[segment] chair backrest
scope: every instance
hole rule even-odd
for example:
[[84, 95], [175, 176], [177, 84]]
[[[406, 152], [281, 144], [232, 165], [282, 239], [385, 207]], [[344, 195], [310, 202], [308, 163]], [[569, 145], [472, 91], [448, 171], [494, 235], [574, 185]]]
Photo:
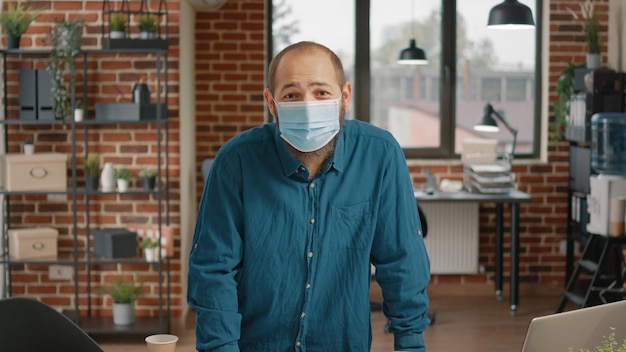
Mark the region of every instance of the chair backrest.
[[203, 177], [203, 181], [206, 182], [210, 169], [212, 163], [214, 159], [212, 158], [206, 158], [208, 159], [204, 159], [201, 165], [201, 169]]
[[422, 229], [422, 236], [425, 237], [427, 236], [428, 232], [428, 226], [426, 217], [422, 209], [421, 209], [418, 204], [418, 213]]
[[71, 351], [90, 352], [103, 352], [96, 342], [79, 327], [67, 317], [45, 303], [26, 297], [11, 297], [0, 300], [0, 350], [4, 352], [67, 352]]

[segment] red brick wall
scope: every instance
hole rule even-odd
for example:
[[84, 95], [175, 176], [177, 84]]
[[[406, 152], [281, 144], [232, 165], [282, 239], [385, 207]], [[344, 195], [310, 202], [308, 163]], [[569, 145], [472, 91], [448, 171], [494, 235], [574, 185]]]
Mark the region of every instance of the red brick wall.
[[[127, 167], [136, 175], [130, 187], [141, 188], [140, 181], [136, 176], [141, 167], [157, 165], [157, 127], [155, 123], [132, 125], [91, 125], [85, 129], [83, 124], [76, 124], [77, 183], [80, 188], [85, 187], [82, 167], [85, 139], [89, 141], [89, 153], [100, 153], [102, 163], [111, 161], [116, 168]], [[155, 73], [155, 54], [89, 54], [87, 63], [88, 93], [87, 118], [93, 119], [95, 115], [95, 102], [130, 102], [133, 84], [148, 76], [152, 93], [152, 102], [156, 102]], [[168, 129], [169, 172], [162, 174], [163, 182], [167, 179], [170, 190], [169, 223], [175, 242], [179, 247], [179, 208], [178, 43], [179, 1], [168, 1], [169, 40], [168, 63]], [[102, 1], [43, 1], [32, 4], [45, 10], [31, 25], [21, 41], [21, 49], [48, 49], [47, 34], [55, 19], [83, 18], [86, 25], [83, 32], [82, 49], [95, 50], [102, 48]], [[71, 194], [51, 201], [44, 195], [10, 196], [10, 222], [12, 227], [35, 226], [52, 226], [59, 230], [59, 259], [72, 260], [74, 243], [73, 208]], [[101, 195], [90, 197], [90, 228], [107, 227], [123, 227], [129, 224], [152, 225], [157, 224], [159, 211], [165, 217], [165, 205], [158, 210], [156, 195], [128, 194], [124, 195]], [[93, 285], [91, 300], [94, 315], [110, 315], [111, 300], [96, 291], [103, 284], [122, 274], [131, 275], [144, 282], [144, 297], [138, 303], [137, 316], [155, 316], [158, 305], [158, 276], [154, 268], [146, 264], [93, 266], [90, 279]], [[12, 268], [12, 294], [34, 296], [61, 308], [72, 309], [74, 304], [75, 281], [51, 280], [48, 276], [48, 265], [17, 265]], [[72, 126], [69, 122], [46, 125], [8, 125], [9, 136], [8, 153], [19, 153], [25, 137], [34, 137], [37, 152], [57, 152], [71, 155]], [[18, 119], [18, 68], [45, 68], [48, 54], [28, 55], [9, 55], [7, 61], [7, 119]], [[179, 249], [176, 249], [171, 265], [172, 316], [181, 316], [186, 300], [181, 297]], [[85, 258], [87, 220], [84, 212], [86, 205], [84, 195], [77, 198], [77, 242], [80, 260]], [[79, 274], [78, 287], [80, 293], [79, 302], [82, 310], [87, 306], [87, 272], [82, 264]], [[78, 56], [77, 92], [82, 95], [83, 67], [82, 56]], [[132, 10], [138, 10], [139, 1], [131, 1]], [[151, 10], [156, 11], [158, 2], [152, 1]], [[68, 182], [71, 180], [70, 160], [68, 164]], [[166, 150], [164, 145], [161, 149], [163, 163]]]
[[[263, 0], [238, 0], [228, 2], [217, 11], [198, 12], [196, 19], [196, 70], [197, 108], [196, 124], [197, 162], [198, 170], [203, 159], [213, 157], [223, 143], [243, 130], [264, 123], [263, 108], [263, 99], [265, 56], [264, 34], [265, 26], [265, 5]], [[198, 194], [201, 194], [203, 183], [202, 176], [198, 175]]]
[[[197, 76], [198, 100], [197, 135], [198, 167], [203, 158], [213, 156], [223, 142], [238, 132], [262, 123], [264, 110], [261, 94], [264, 85], [262, 72], [263, 66], [263, 0], [230, 1], [220, 10], [199, 14], [197, 28]], [[564, 279], [565, 256], [559, 253], [559, 242], [565, 238], [567, 207], [568, 151], [566, 142], [550, 143], [547, 162], [517, 162], [513, 169], [519, 178], [520, 189], [532, 194], [532, 202], [521, 205], [521, 224], [520, 275], [522, 283], [550, 283], [561, 284]], [[573, 19], [567, 8], [579, 12], [579, 0], [550, 0], [549, 12], [550, 46], [549, 61], [549, 78], [550, 122], [554, 118], [552, 104], [556, 99], [554, 91], [561, 70], [571, 62], [578, 63], [584, 62], [586, 47], [581, 24]], [[480, 263], [486, 267], [486, 273], [473, 275], [441, 275], [433, 277], [433, 283], [493, 283], [494, 252], [495, 210], [493, 206], [482, 206], [481, 210], [480, 233]], [[462, 179], [462, 170], [460, 166], [442, 166], [438, 164], [409, 167], [417, 187], [425, 185], [424, 169], [428, 168], [440, 177]], [[594, 0], [602, 22], [602, 40], [606, 42], [608, 0]], [[505, 239], [505, 280], [508, 280], [508, 235]], [[202, 188], [201, 178], [198, 182], [198, 191]], [[243, 47], [247, 49], [246, 53], [239, 52]]]

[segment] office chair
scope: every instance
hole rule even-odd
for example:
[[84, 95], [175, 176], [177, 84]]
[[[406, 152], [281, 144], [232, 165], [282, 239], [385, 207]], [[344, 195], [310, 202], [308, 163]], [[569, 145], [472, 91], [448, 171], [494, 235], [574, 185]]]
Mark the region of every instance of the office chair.
[[0, 350], [4, 352], [68, 352], [72, 351], [89, 352], [103, 352], [96, 342], [71, 320], [61, 313], [43, 302], [27, 297], [8, 297], [0, 300]]
[[214, 159], [212, 158], [207, 158], [205, 159], [204, 159], [201, 165], [201, 170], [203, 177], [203, 181], [206, 182], [210, 169], [211, 166]]

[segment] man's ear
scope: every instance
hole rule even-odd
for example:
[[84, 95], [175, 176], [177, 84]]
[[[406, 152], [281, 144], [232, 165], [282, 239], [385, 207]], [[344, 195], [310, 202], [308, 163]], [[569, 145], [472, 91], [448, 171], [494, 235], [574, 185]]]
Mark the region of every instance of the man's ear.
[[275, 119], [277, 115], [276, 110], [276, 109], [272, 93], [270, 92], [269, 88], [265, 88], [263, 93], [265, 102], [271, 114]]
[[342, 90], [341, 95], [342, 101], [346, 110], [349, 108], [351, 99], [352, 90], [352, 86], [350, 82], [346, 82]]

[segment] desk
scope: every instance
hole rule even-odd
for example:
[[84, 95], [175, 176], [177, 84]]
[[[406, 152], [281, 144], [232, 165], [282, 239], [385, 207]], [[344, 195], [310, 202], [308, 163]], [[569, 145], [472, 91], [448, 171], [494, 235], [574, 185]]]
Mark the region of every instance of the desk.
[[433, 194], [428, 194], [421, 190], [415, 190], [414, 194], [418, 203], [429, 202], [465, 202], [488, 203], [495, 203], [496, 209], [496, 246], [495, 269], [495, 284], [496, 298], [501, 301], [502, 295], [503, 269], [503, 225], [504, 221], [503, 208], [505, 203], [510, 204], [511, 214], [511, 221], [510, 278], [510, 306], [511, 314], [515, 315], [519, 299], [519, 203], [526, 202], [530, 202], [531, 198], [529, 194], [517, 190], [513, 190], [504, 194], [481, 194], [462, 191], [455, 193], [434, 192]]

